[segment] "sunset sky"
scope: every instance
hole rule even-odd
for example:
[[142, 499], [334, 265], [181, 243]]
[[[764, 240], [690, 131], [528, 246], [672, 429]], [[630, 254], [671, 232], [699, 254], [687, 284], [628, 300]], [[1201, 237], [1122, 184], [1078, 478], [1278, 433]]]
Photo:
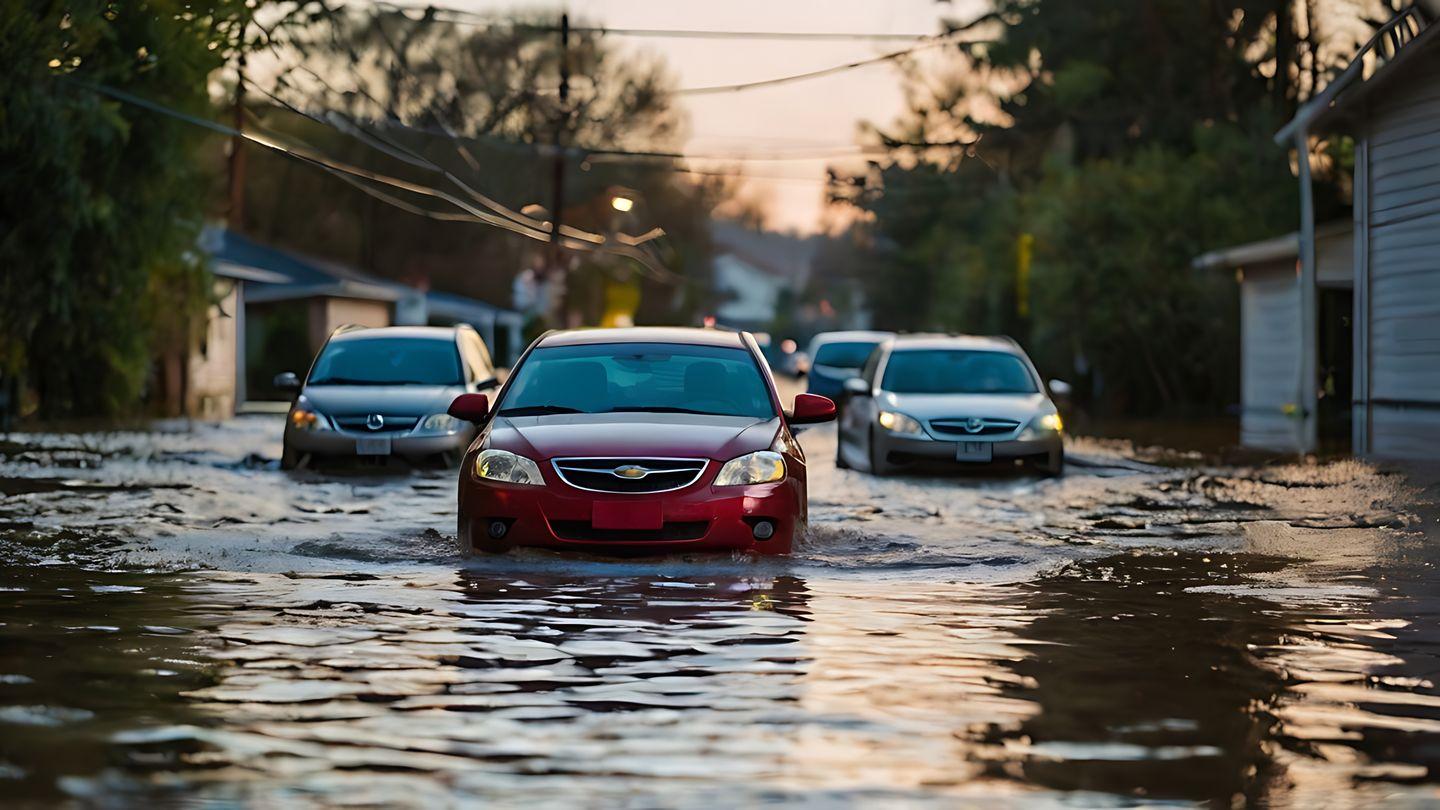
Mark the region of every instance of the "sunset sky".
[[[724, 94], [686, 97], [678, 101], [690, 112], [691, 136], [684, 150], [700, 153], [746, 154], [853, 147], [860, 121], [889, 122], [903, 110], [900, 73], [887, 62], [797, 83]], [[920, 34], [936, 34], [944, 17], [967, 19], [983, 6], [982, 0], [884, 0], [731, 0], [721, 3], [666, 0], [573, 0], [566, 4], [552, 2], [520, 3], [510, 0], [446, 0], [438, 5], [487, 13], [569, 11], [576, 23], [609, 27], [762, 31], [821, 31]], [[905, 42], [717, 40], [615, 37], [628, 49], [662, 55], [681, 88], [745, 82], [828, 67], [908, 47]], [[758, 176], [746, 188], [766, 200], [772, 227], [810, 231], [820, 226], [823, 206], [823, 178], [826, 165], [843, 165], [845, 161], [825, 158], [797, 161], [745, 163], [745, 171]]]

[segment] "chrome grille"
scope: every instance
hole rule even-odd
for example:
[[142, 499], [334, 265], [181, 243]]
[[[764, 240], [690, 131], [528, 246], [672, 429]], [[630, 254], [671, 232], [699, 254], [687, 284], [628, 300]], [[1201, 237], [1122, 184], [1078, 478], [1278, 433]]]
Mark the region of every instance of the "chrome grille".
[[979, 417], [954, 417], [930, 420], [930, 427], [933, 432], [955, 437], [1004, 435], [1015, 431], [1021, 426], [1017, 420]]
[[383, 425], [377, 429], [371, 429], [367, 424], [368, 414], [334, 417], [335, 423], [340, 429], [364, 434], [382, 434], [411, 431], [417, 425], [419, 418], [415, 416], [407, 416], [383, 414]]
[[603, 458], [565, 458], [552, 460], [552, 465], [560, 478], [572, 487], [588, 491], [629, 494], [643, 494], [673, 491], [689, 486], [699, 479], [708, 464], [706, 459], [648, 458], [607, 457]]

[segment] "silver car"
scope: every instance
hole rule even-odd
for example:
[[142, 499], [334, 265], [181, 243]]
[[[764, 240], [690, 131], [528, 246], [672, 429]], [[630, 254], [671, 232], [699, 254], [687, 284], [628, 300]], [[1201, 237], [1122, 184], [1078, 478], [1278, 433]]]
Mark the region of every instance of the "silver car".
[[493, 393], [499, 384], [488, 352], [474, 328], [463, 326], [451, 328], [425, 327], [345, 328], [335, 331], [323, 346], [303, 383], [290, 371], [275, 377], [275, 388], [298, 392], [286, 419], [281, 467], [287, 469], [341, 457], [381, 460], [394, 456], [413, 462], [436, 459], [453, 463], [465, 450], [475, 435], [475, 426], [446, 414], [451, 401], [461, 393]]
[[1020, 459], [1046, 475], [1061, 475], [1064, 463], [1063, 422], [1038, 373], [1022, 349], [1007, 337], [897, 336], [878, 344], [859, 375], [844, 384], [845, 405], [840, 420], [836, 466], [866, 470], [881, 476], [922, 463], [977, 464]]

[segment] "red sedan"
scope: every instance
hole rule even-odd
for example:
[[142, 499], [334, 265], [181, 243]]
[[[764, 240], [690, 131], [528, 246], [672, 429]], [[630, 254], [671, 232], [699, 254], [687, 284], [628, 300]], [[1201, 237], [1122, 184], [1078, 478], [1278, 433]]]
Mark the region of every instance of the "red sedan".
[[502, 552], [518, 545], [627, 553], [646, 552], [747, 550], [763, 553], [788, 553], [807, 522], [806, 461], [791, 427], [834, 419], [834, 404], [827, 398], [802, 393], [786, 412], [758, 346], [749, 334], [705, 329], [637, 328], [569, 331], [546, 334], [530, 346], [497, 396], [494, 408], [484, 394], [463, 394], [451, 404], [449, 414], [482, 427], [463, 460], [459, 483], [458, 537], [462, 553]]

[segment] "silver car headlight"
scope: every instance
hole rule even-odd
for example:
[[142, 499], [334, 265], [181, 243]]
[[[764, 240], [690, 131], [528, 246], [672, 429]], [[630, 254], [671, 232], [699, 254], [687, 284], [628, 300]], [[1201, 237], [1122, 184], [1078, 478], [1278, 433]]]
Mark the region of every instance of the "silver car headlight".
[[538, 466], [533, 460], [507, 451], [496, 449], [485, 449], [477, 456], [474, 466], [474, 473], [477, 478], [507, 483], [521, 485], [544, 486], [544, 481]]
[[445, 413], [426, 416], [420, 423], [419, 432], [431, 434], [451, 434], [459, 431], [463, 425], [461, 421]]
[[766, 450], [751, 453], [728, 461], [721, 468], [714, 482], [715, 486], [734, 486], [760, 484], [782, 480], [786, 474], [786, 467], [783, 457], [778, 453]]
[[879, 412], [877, 420], [881, 427], [893, 434], [921, 437], [926, 437], [923, 427], [917, 420], [903, 413], [883, 410]]
[[1030, 441], [1053, 437], [1063, 432], [1064, 427], [1062, 419], [1057, 412], [1041, 415], [1033, 419], [1020, 435], [1017, 440]]

